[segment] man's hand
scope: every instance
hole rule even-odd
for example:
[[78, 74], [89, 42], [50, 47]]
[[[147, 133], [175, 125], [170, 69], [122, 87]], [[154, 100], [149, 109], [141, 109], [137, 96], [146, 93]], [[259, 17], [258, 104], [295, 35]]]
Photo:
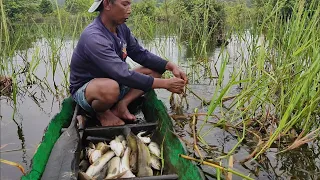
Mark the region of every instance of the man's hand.
[[189, 82], [188, 81], [186, 74], [179, 68], [177, 66], [172, 72], [174, 76], [183, 80], [184, 80], [185, 83]]
[[176, 65], [174, 63], [168, 62], [166, 66], [166, 70], [170, 70], [173, 74], [175, 77], [168, 79], [154, 78], [154, 81], [152, 87], [153, 89], [160, 88], [164, 88], [171, 92], [179, 94], [183, 93], [184, 89], [184, 86], [187, 84], [188, 80], [186, 74]]
[[175, 78], [166, 79], [166, 83], [165, 87], [168, 91], [179, 94], [183, 93], [184, 87], [186, 83], [185, 82], [183, 79], [174, 77]]
[[166, 69], [171, 71], [175, 77], [179, 78], [183, 80], [184, 80], [185, 84], [188, 82], [188, 79], [185, 73], [176, 65], [174, 63], [168, 62], [166, 66]]

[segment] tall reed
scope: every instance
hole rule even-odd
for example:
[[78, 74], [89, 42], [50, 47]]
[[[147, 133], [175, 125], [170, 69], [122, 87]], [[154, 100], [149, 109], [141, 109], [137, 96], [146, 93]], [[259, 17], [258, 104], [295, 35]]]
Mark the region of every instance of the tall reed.
[[318, 32], [320, 7], [317, 1], [313, 0], [308, 8], [313, 9], [312, 14], [307, 7], [304, 0], [300, 0], [295, 3], [290, 18], [283, 19], [281, 15], [281, 10], [285, 4], [281, 1], [277, 2], [273, 8], [268, 8], [272, 2], [271, 0], [265, 5], [270, 11], [265, 14], [262, 22], [255, 22], [250, 30], [252, 42], [246, 42], [251, 46], [251, 51], [246, 64], [247, 69], [241, 77], [248, 79], [248, 83], [244, 83], [244, 87], [239, 96], [235, 99], [234, 104], [236, 108], [246, 107], [247, 117], [254, 116], [259, 112], [266, 114], [269, 108], [276, 118], [277, 116], [276, 129], [271, 130], [272, 135], [264, 145], [256, 156], [257, 157], [264, 152], [276, 141], [283, 136], [292, 128], [302, 130], [304, 135], [320, 126], [316, 119], [318, 114], [317, 105], [319, 102], [319, 85], [320, 55], [318, 51], [320, 37]]

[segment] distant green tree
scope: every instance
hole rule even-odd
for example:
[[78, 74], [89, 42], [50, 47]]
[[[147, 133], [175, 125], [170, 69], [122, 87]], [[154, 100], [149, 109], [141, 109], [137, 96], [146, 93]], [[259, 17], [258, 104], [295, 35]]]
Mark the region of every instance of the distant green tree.
[[18, 1], [12, 0], [14, 1], [6, 0], [4, 2], [4, 6], [8, 19], [13, 20], [19, 19], [20, 14], [23, 10], [24, 12], [23, 8], [22, 3]]
[[30, 17], [31, 17], [38, 12], [38, 6], [35, 1], [21, 0], [4, 0], [3, 3], [4, 7], [7, 17], [10, 21], [22, 21], [30, 19]]
[[42, 14], [48, 14], [53, 12], [53, 7], [52, 3], [48, 0], [42, 0], [39, 6], [39, 10], [41, 13]]
[[[185, 28], [194, 29], [195, 22], [201, 22], [206, 23], [205, 25], [209, 29], [205, 29], [203, 30], [208, 30], [209, 33], [212, 29], [218, 29], [216, 30], [220, 31], [224, 28], [226, 15], [225, 12], [225, 8], [223, 4], [215, 1], [215, 0], [208, 1], [206, 0], [181, 0], [181, 2], [178, 6], [174, 7], [178, 13], [179, 9], [185, 10], [180, 12], [183, 13], [178, 16], [180, 17], [184, 17], [181, 19], [188, 19], [185, 23]], [[223, 32], [219, 32], [220, 35]], [[200, 34], [202, 33], [201, 31]]]
[[[310, 16], [312, 16], [315, 12], [318, 6], [320, 5], [318, 0], [304, 0], [306, 1], [298, 0], [253, 0], [253, 5], [258, 13], [257, 12], [257, 17], [259, 18], [263, 18], [266, 11], [267, 12], [268, 12], [276, 6], [280, 6], [281, 5], [280, 9], [279, 18], [286, 20], [286, 19], [291, 18], [291, 16], [293, 13], [294, 8], [295, 5], [299, 5], [299, 3], [304, 3], [304, 10], [306, 10], [310, 12]], [[261, 21], [262, 21], [262, 19], [258, 20]]]

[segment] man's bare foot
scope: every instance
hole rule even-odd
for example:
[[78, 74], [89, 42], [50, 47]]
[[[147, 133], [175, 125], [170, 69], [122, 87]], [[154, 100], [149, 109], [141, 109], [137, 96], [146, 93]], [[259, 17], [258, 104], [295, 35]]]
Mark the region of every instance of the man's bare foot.
[[123, 103], [120, 100], [112, 110], [111, 110], [114, 115], [122, 119], [134, 121], [136, 118], [135, 116], [130, 113], [127, 107], [127, 104]]
[[123, 121], [118, 117], [113, 114], [110, 110], [108, 110], [102, 113], [97, 113], [97, 117], [100, 122], [102, 126], [117, 126], [126, 124], [123, 122], [125, 121]]

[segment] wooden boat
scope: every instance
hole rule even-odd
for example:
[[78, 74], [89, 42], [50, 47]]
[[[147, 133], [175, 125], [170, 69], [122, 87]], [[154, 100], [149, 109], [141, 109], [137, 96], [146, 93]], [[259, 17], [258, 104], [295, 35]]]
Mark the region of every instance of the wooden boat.
[[[200, 169], [192, 162], [178, 156], [181, 154], [185, 154], [186, 150], [183, 143], [173, 134], [173, 125], [164, 105], [161, 101], [157, 99], [155, 91], [151, 91], [146, 94], [141, 102], [138, 102], [139, 106], [145, 116], [146, 122], [142, 124], [128, 124], [123, 126], [111, 127], [87, 127], [83, 130], [79, 129], [80, 135], [80, 144], [85, 142], [89, 137], [100, 138], [108, 138], [122, 132], [123, 128], [130, 128], [134, 132], [142, 130], [150, 131], [154, 130], [153, 139], [155, 141], [163, 148], [164, 167], [162, 176], [153, 176], [149, 178], [133, 178], [136, 179], [169, 179], [196, 180], [204, 179], [204, 176]], [[54, 146], [61, 135], [61, 130], [71, 125], [77, 114], [79, 114], [78, 107], [74, 101], [70, 98], [66, 98], [63, 103], [61, 111], [50, 122], [45, 132], [42, 140], [32, 160], [31, 170], [26, 175], [21, 178], [24, 180], [32, 180], [41, 179], [47, 164], [50, 163], [50, 155]], [[133, 106], [138, 107], [134, 103]]]

